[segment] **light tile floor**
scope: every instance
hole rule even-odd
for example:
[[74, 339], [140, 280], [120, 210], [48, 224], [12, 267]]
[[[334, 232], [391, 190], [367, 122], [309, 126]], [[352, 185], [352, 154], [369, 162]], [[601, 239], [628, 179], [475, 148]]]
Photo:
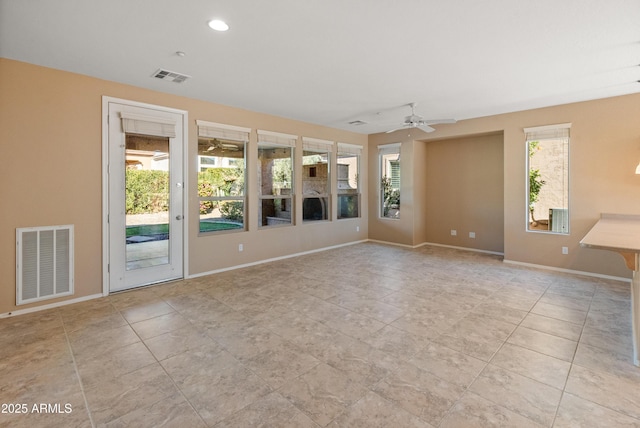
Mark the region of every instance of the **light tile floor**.
[[319, 427], [601, 427], [640, 426], [640, 369], [631, 364], [630, 296], [628, 283], [519, 267], [502, 263], [498, 256], [433, 247], [410, 249], [365, 243], [200, 278], [164, 284], [51, 310], [0, 320], [0, 426], [31, 427]]

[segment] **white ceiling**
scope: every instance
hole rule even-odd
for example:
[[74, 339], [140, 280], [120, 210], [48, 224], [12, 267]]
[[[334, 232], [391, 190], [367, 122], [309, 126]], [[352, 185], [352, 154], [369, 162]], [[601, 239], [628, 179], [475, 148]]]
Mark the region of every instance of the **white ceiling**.
[[[428, 119], [455, 118], [459, 120], [519, 110], [640, 92], [640, 0], [211, 0], [0, 0], [0, 56], [12, 59], [241, 108], [362, 133], [373, 133], [395, 128], [410, 111], [404, 104], [418, 102], [417, 112]], [[193, 76], [181, 85], [150, 77], [159, 67]], [[224, 18], [232, 28], [226, 33], [213, 32], [206, 24], [212, 18]], [[347, 124], [357, 118], [369, 123], [357, 126]], [[176, 51], [185, 51], [186, 57], [177, 56]]]

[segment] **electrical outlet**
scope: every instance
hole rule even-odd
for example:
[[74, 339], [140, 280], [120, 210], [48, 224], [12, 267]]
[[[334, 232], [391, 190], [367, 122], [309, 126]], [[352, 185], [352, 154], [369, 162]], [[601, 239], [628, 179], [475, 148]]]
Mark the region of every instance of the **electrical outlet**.
[[569, 247], [562, 247], [562, 254], [567, 255], [569, 253], [568, 248]]
[[242, 252], [243, 250], [243, 244], [239, 244], [238, 249], [239, 252]]
[[356, 226], [356, 232], [359, 232], [360, 231], [360, 227], [358, 226]]
[[476, 236], [475, 232], [469, 232], [469, 238], [475, 239], [476, 237]]
[[457, 230], [453, 229], [451, 231], [451, 236], [457, 236]]

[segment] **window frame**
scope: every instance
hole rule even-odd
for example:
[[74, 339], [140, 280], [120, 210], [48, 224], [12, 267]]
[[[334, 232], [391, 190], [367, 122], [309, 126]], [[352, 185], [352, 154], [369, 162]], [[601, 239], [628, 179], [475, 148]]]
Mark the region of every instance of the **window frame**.
[[[302, 166], [303, 173], [301, 180], [302, 187], [301, 191], [302, 197], [302, 219], [303, 223], [309, 223], [327, 221], [332, 221], [331, 206], [333, 173], [332, 169], [333, 151], [334, 142], [330, 141], [317, 139], [313, 138], [303, 137]], [[317, 156], [321, 157], [326, 156], [326, 170], [327, 174], [324, 187], [323, 192], [313, 193], [305, 192], [305, 178], [304, 170], [305, 166], [310, 164], [305, 164], [305, 157], [310, 156]], [[305, 210], [306, 202], [317, 198], [323, 208], [321, 212], [322, 218], [305, 218]], [[317, 172], [317, 167], [310, 165], [309, 169], [316, 167], [316, 174], [313, 178], [318, 179]], [[316, 165], [325, 164], [325, 162], [323, 162]]]
[[[401, 157], [401, 143], [378, 145], [378, 180], [377, 184], [378, 192], [378, 216], [380, 219], [391, 220], [399, 220], [401, 216], [401, 211], [400, 207], [402, 183], [402, 168], [400, 159]], [[397, 215], [393, 216], [385, 215], [385, 210], [387, 207], [385, 205], [385, 190], [383, 184], [383, 180], [388, 176], [384, 174], [385, 168], [386, 156], [397, 154], [397, 160], [398, 179], [399, 187], [390, 189], [398, 192], [398, 202]], [[393, 177], [388, 177], [391, 182], [393, 181]], [[389, 173], [391, 173], [392, 169], [390, 165], [389, 169]]]
[[[570, 133], [571, 123], [559, 124], [524, 128], [525, 139], [525, 231], [533, 233], [568, 236], [571, 232], [570, 185], [570, 154], [571, 138]], [[556, 208], [549, 207], [548, 229], [532, 228], [535, 219], [532, 215], [531, 188], [532, 181], [537, 179], [531, 176], [531, 143], [545, 141], [551, 142], [556, 140], [562, 140], [563, 165], [562, 184], [563, 193], [562, 198], [563, 200], [562, 207]], [[557, 208], [562, 216], [560, 221], [554, 227], [552, 218], [552, 214]], [[545, 184], [538, 175], [537, 182], [541, 181]], [[559, 228], [563, 230], [552, 230]]]
[[[214, 196], [200, 196], [199, 191], [200, 179], [196, 180], [196, 185], [198, 189], [198, 210], [199, 216], [198, 233], [205, 235], [223, 233], [231, 233], [244, 232], [248, 230], [247, 213], [248, 182], [247, 159], [247, 154], [250, 147], [249, 140], [250, 128], [242, 127], [211, 122], [200, 120], [196, 120], [198, 131], [198, 145], [201, 139], [216, 139], [229, 142], [242, 144], [243, 148], [243, 153], [242, 160], [243, 164], [242, 173], [243, 183], [241, 195]], [[230, 229], [212, 230], [201, 230], [202, 223], [200, 209], [201, 202], [242, 202], [242, 227]], [[206, 155], [201, 156], [216, 158], [215, 164], [205, 167], [206, 170], [223, 167], [223, 162], [218, 163], [217, 158], [228, 159], [236, 159], [230, 157]], [[198, 161], [198, 174], [205, 171], [201, 171], [202, 164], [199, 151], [197, 151]]]
[[[361, 183], [360, 176], [362, 152], [362, 146], [353, 145], [344, 143], [338, 143], [336, 158], [336, 167], [335, 178], [337, 185], [337, 212], [336, 216], [337, 220], [343, 220], [357, 218], [361, 218]], [[347, 193], [341, 194], [340, 177], [340, 161], [341, 157], [350, 158], [355, 158], [356, 171], [355, 175], [356, 193]], [[356, 216], [342, 216], [341, 207], [341, 196], [356, 197]], [[351, 180], [347, 179], [349, 185]]]
[[[281, 144], [271, 142], [263, 141], [262, 142], [259, 137], [257, 146], [258, 154], [257, 158], [258, 162], [257, 166], [258, 170], [258, 228], [262, 229], [274, 227], [282, 227], [293, 226], [295, 222], [295, 192], [296, 188], [295, 183], [295, 145]], [[269, 194], [262, 194], [262, 187], [260, 148], [275, 149], [286, 149], [291, 150], [288, 157], [291, 161], [291, 186], [289, 194], [281, 194], [277, 195]], [[284, 201], [288, 201], [290, 216], [288, 223], [280, 222], [273, 224], [264, 224], [264, 220], [262, 215], [263, 203], [268, 200], [279, 200]], [[287, 217], [282, 217], [283, 221]]]

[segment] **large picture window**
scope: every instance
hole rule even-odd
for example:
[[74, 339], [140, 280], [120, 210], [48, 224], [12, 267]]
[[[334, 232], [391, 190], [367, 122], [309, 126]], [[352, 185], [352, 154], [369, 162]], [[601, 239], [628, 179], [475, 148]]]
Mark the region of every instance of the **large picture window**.
[[391, 144], [378, 146], [379, 156], [379, 161], [380, 181], [379, 186], [380, 216], [384, 218], [391, 218], [396, 219], [400, 218], [400, 204], [401, 174], [400, 153], [401, 143]]
[[330, 167], [333, 142], [322, 140], [307, 138], [303, 138], [302, 177], [303, 209], [303, 221], [311, 221], [326, 220], [330, 219], [330, 209], [331, 169]]
[[295, 136], [258, 130], [258, 165], [259, 223], [260, 227], [266, 227], [292, 225], [294, 217], [293, 213], [294, 177], [293, 169], [294, 161], [294, 150], [297, 139]]
[[549, 232], [565, 234], [569, 234], [569, 138], [570, 124], [562, 124], [530, 128], [525, 128], [527, 157], [527, 230], [532, 231]]
[[362, 147], [360, 146], [342, 143], [338, 143], [337, 164], [337, 196], [338, 206], [337, 215], [338, 219], [356, 218], [360, 216], [360, 179], [359, 172]]
[[245, 230], [246, 190], [246, 150], [250, 129], [202, 121], [197, 121], [198, 127], [198, 194], [200, 218], [199, 232], [212, 232], [234, 230]]

